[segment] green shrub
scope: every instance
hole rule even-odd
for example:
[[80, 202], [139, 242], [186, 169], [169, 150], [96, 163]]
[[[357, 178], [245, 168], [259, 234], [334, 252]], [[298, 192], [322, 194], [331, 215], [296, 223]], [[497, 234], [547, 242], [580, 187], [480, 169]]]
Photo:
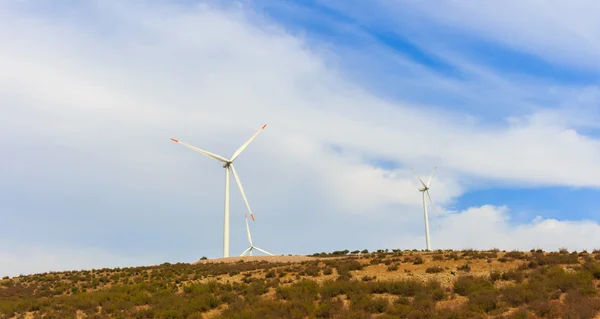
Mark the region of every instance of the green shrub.
[[503, 280], [514, 280], [517, 282], [515, 283], [520, 283], [524, 280], [525, 276], [523, 272], [522, 271], [518, 271], [513, 270], [506, 272], [504, 272], [502, 273], [501, 278]]
[[494, 289], [485, 289], [487, 290], [478, 291], [473, 293], [469, 297], [468, 305], [470, 309], [476, 311], [489, 312], [496, 309], [498, 305], [498, 299], [499, 293]]
[[527, 257], [524, 252], [520, 251], [512, 251], [505, 253], [504, 257], [506, 258], [519, 259], [523, 259], [527, 258]]
[[314, 316], [317, 318], [333, 318], [337, 314], [343, 309], [343, 301], [339, 300], [326, 299], [326, 300], [320, 302], [320, 303], [317, 307], [314, 312]]
[[480, 291], [495, 290], [493, 283], [489, 280], [483, 277], [477, 277], [469, 275], [470, 276], [462, 276], [457, 279], [454, 284], [454, 291], [458, 294], [464, 296], [469, 296]]
[[500, 280], [503, 278], [503, 273], [501, 271], [493, 270], [490, 273], [490, 280], [493, 282]]
[[457, 294], [469, 297], [468, 306], [472, 311], [481, 312], [488, 312], [497, 309], [499, 293], [491, 281], [484, 277], [466, 276], [461, 276], [454, 282], [454, 290]]
[[302, 299], [318, 300], [317, 296], [319, 291], [319, 287], [317, 283], [311, 280], [304, 279], [290, 286], [284, 287], [279, 286], [276, 290], [278, 297], [284, 300], [304, 300]]
[[565, 313], [565, 306], [561, 304], [560, 300], [538, 300], [529, 304], [528, 308], [532, 311], [538, 316], [545, 318], [563, 318]]
[[316, 277], [319, 276], [320, 270], [320, 268], [314, 263], [310, 263], [312, 264], [305, 264], [305, 265], [304, 269], [300, 272], [300, 275]]
[[564, 254], [554, 252], [546, 254], [541, 253], [539, 254], [534, 254], [532, 262], [534, 262], [540, 266], [546, 265], [569, 264], [579, 264], [578, 256], [576, 253], [568, 254]]
[[600, 264], [592, 260], [589, 260], [583, 263], [582, 269], [587, 272], [591, 274], [594, 278], [595, 279], [600, 279]]
[[323, 299], [329, 299], [341, 295], [349, 295], [358, 290], [362, 290], [367, 289], [362, 282], [356, 282], [356, 283], [348, 281], [339, 281], [326, 280], [320, 287], [320, 294]]
[[375, 265], [379, 264], [383, 262], [382, 258], [374, 258], [369, 261], [370, 265]]
[[347, 280], [351, 278], [352, 277], [350, 273], [350, 271], [359, 270], [363, 269], [363, 265], [358, 262], [354, 260], [348, 260], [350, 261], [345, 261], [338, 264], [336, 266], [339, 277], [338, 279], [341, 280]]
[[350, 306], [352, 310], [359, 310], [364, 311], [370, 313], [384, 313], [389, 306], [389, 302], [385, 299], [379, 298], [374, 298], [370, 295], [363, 293], [359, 293], [361, 294], [356, 294], [352, 296], [351, 300], [351, 304]]

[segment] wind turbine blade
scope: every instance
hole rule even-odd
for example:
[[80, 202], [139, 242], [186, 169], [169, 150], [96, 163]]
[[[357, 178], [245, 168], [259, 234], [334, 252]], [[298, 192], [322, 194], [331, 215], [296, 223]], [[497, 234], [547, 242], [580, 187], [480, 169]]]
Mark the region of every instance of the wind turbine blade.
[[422, 180], [416, 173], [412, 167], [411, 168], [411, 169], [415, 175], [421, 183], [423, 186], [424, 187], [426, 188], [427, 187], [426, 185]]
[[243, 256], [252, 249], [252, 245], [251, 247], [247, 248], [240, 256]]
[[252, 219], [254, 222], [254, 217], [252, 212], [250, 206], [243, 189], [242, 185], [234, 167], [233, 164], [230, 164], [229, 168], [231, 169], [231, 173], [232, 172], [240, 191], [244, 201], [245, 202]]
[[429, 190], [426, 191], [428, 198], [429, 196], [429, 199], [432, 205], [433, 208], [434, 206], [434, 204], [430, 195]]
[[245, 214], [245, 219], [247, 231], [248, 238], [250, 246], [252, 247], [253, 245], [250, 231], [247, 217], [247, 214]]
[[213, 153], [209, 152], [180, 141], [174, 138], [171, 138], [172, 141], [185, 146], [202, 154], [222, 162], [228, 162], [228, 160], [223, 157]]
[[258, 135], [260, 133], [266, 128], [267, 124], [264, 124], [252, 137], [237, 150], [236, 151], [231, 158], [231, 162], [233, 162], [244, 150]]
[[268, 255], [273, 256], [274, 256], [274, 255], [264, 250], [257, 247], [253, 247], [253, 248], [262, 252]]
[[427, 183], [427, 187], [429, 187], [430, 184], [433, 176], [435, 172], [436, 168], [435, 166], [429, 178]]

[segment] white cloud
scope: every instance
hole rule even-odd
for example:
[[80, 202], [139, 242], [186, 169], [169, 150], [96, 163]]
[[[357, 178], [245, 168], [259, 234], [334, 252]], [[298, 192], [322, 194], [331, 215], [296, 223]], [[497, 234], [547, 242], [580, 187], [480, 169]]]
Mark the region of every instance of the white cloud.
[[[160, 19], [152, 9], [136, 23], [130, 22], [141, 38], [154, 38], [155, 43], [141, 51], [136, 37], [125, 43], [113, 38], [97, 38], [92, 52], [77, 41], [85, 36], [76, 30], [56, 28], [54, 34], [64, 33], [59, 43], [65, 43], [69, 49], [51, 47], [52, 56], [59, 55], [60, 67], [54, 66], [55, 60], [43, 60], [40, 52], [29, 46], [18, 46], [5, 53], [6, 70], [0, 80], [28, 93], [26, 109], [47, 111], [52, 105], [52, 114], [62, 114], [66, 120], [60, 128], [51, 127], [52, 133], [67, 143], [83, 143], [82, 136], [117, 126], [102, 136], [93, 135], [96, 142], [142, 131], [159, 130], [186, 133], [182, 138], [202, 132], [205, 137], [188, 142], [204, 145], [217, 143], [205, 133], [226, 134], [218, 151], [234, 149], [238, 142], [230, 140], [265, 122], [270, 123], [270, 132], [304, 134], [303, 138], [318, 147], [326, 142], [361, 153], [392, 158], [398, 162], [413, 163], [424, 157], [434, 158], [447, 170], [494, 179], [523, 180], [547, 184], [564, 183], [584, 186], [597, 185], [600, 172], [576, 176], [553, 168], [558, 164], [579, 167], [591, 173], [600, 156], [598, 144], [560, 125], [524, 119], [522, 124], [500, 129], [488, 129], [447, 119], [409, 105], [392, 104], [382, 101], [340, 78], [297, 39], [270, 29], [257, 27], [242, 19], [239, 14], [230, 15], [210, 7], [201, 6], [189, 12], [170, 11], [172, 15]], [[28, 29], [23, 34], [33, 39], [45, 36]], [[117, 60], [104, 58], [107, 50], [122, 57]], [[13, 92], [7, 96], [24, 99], [24, 93]], [[113, 72], [119, 77], [116, 83], [106, 76]], [[158, 30], [156, 26], [167, 22], [173, 23]], [[106, 15], [126, 14], [107, 10]], [[519, 166], [510, 162], [520, 157]], [[81, 51], [91, 56], [80, 57]], [[25, 58], [16, 58], [26, 52]]]
[[142, 265], [151, 265], [164, 262], [154, 257], [150, 257], [141, 255], [131, 256], [123, 256], [108, 252], [102, 249], [97, 249], [90, 247], [83, 249], [79, 248], [69, 249], [47, 246], [33, 246], [25, 247], [21, 246], [18, 250], [13, 247], [0, 248], [0, 277], [8, 276], [12, 277], [21, 275], [25, 275], [55, 271], [78, 270], [123, 267], [130, 267]]
[[[485, 250], [493, 248], [508, 250], [529, 250], [533, 248], [540, 248], [546, 250], [557, 250], [564, 247], [574, 250], [591, 250], [599, 248], [598, 243], [600, 239], [600, 224], [591, 220], [564, 220], [548, 219], [538, 216], [529, 223], [516, 224], [511, 221], [509, 208], [504, 206], [485, 205], [480, 207], [473, 207], [464, 211], [444, 214], [432, 220], [431, 225], [432, 249], [476, 249]], [[424, 247], [424, 236], [406, 236], [397, 240], [398, 246], [407, 248]]]
[[[507, 127], [489, 128], [463, 119], [462, 114], [437, 114], [420, 106], [386, 101], [345, 80], [343, 74], [301, 40], [243, 10], [218, 8], [204, 4], [180, 8], [174, 5], [141, 6], [103, 1], [95, 10], [93, 23], [86, 23], [86, 11], [69, 19], [42, 17], [12, 9], [0, 21], [0, 43], [10, 44], [0, 54], [0, 122], [0, 144], [11, 150], [0, 171], [0, 188], [19, 192], [6, 203], [22, 215], [41, 222], [51, 222], [56, 232], [43, 235], [68, 240], [69, 222], [84, 227], [90, 218], [97, 222], [81, 241], [108, 249], [138, 249], [133, 243], [113, 246], [105, 240], [107, 232], [118, 231], [116, 237], [123, 240], [164, 242], [166, 247], [220, 254], [223, 172], [218, 163], [168, 141], [170, 136], [228, 157], [264, 122], [270, 125], [241, 156], [236, 165], [251, 204], [263, 226], [257, 222], [255, 239], [264, 249], [308, 253], [337, 245], [390, 242], [385, 236], [409, 230], [420, 222], [421, 198], [409, 165], [423, 174], [439, 166], [431, 191], [437, 205], [448, 204], [475, 183], [490, 180], [530, 184], [598, 186], [600, 149], [596, 140], [578, 134], [554, 117], [519, 118]], [[368, 161], [379, 157], [397, 163], [399, 168], [386, 170], [374, 166]], [[233, 200], [232, 231], [242, 224], [239, 198]], [[233, 234], [232, 245], [245, 246], [243, 232]], [[105, 24], [112, 21], [110, 34], [94, 28], [95, 23]], [[10, 257], [18, 264], [29, 259]], [[577, 172], [555, 168], [574, 167]], [[289, 241], [271, 240], [285, 236]], [[453, 236], [469, 239], [459, 232]], [[305, 239], [307, 233], [320, 235]], [[342, 152], [330, 151], [332, 145]]]

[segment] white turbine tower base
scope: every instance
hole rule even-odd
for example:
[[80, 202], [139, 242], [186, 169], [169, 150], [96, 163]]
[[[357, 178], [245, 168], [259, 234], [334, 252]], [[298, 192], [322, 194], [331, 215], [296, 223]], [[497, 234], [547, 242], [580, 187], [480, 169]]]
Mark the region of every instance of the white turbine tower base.
[[230, 172], [234, 177], [253, 221], [255, 220], [251, 210], [239, 179], [234, 168], [233, 163], [235, 160], [245, 149], [258, 135], [267, 125], [265, 124], [245, 143], [239, 148], [235, 152], [229, 160], [219, 155], [207, 151], [193, 146], [171, 137], [172, 141], [185, 146], [204, 155], [214, 159], [223, 163], [223, 168], [225, 168], [225, 189], [224, 212], [224, 222], [223, 245], [223, 257], [229, 257], [229, 249], [230, 245], [229, 238], [229, 207], [230, 197], [229, 190]]
[[[434, 168], [427, 182], [428, 183], [424, 183], [420, 177], [415, 173], [416, 176], [420, 182], [423, 187], [418, 189], [422, 193], [424, 210], [424, 219], [426, 239], [426, 247], [427, 251], [431, 251], [430, 237], [428, 217], [427, 203], [425, 195], [426, 192], [428, 197], [432, 205], [434, 205], [429, 192], [429, 188], [431, 181], [437, 167]], [[414, 173], [414, 169], [410, 168], [412, 169]]]
[[246, 227], [248, 238], [248, 239], [250, 246], [239, 256], [243, 256], [247, 253], [249, 253], [249, 256], [252, 256], [252, 252], [253, 250], [257, 250], [271, 256], [273, 256], [274, 255], [260, 248], [253, 246], [250, 230], [248, 222], [247, 215], [245, 214]]

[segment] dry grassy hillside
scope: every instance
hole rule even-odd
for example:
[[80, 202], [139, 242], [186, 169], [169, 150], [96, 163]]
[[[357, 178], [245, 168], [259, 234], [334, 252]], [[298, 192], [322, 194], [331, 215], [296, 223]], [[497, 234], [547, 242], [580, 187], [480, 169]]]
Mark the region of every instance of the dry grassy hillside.
[[310, 256], [248, 257], [198, 261], [192, 264], [163, 264], [158, 266], [51, 273], [1, 279], [0, 284], [0, 318], [311, 318], [594, 318], [600, 311], [599, 279], [600, 275], [600, 252], [544, 252], [540, 250], [528, 252], [472, 251], [443, 251], [427, 252], [395, 250], [391, 252], [380, 251], [374, 253], [350, 254], [346, 251]]

